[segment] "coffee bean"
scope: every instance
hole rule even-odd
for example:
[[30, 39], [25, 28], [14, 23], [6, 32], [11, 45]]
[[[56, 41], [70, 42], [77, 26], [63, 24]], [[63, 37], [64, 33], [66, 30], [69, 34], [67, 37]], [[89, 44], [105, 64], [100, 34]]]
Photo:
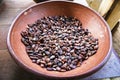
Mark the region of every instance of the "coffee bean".
[[97, 52], [95, 51], [91, 51], [92, 54], [95, 54]]
[[75, 65], [71, 64], [70, 63], [70, 68], [75, 69], [77, 67]]
[[58, 52], [61, 56], [63, 53], [62, 49], [61, 48], [59, 51], [58, 49]]
[[94, 49], [97, 50], [98, 49], [98, 45], [94, 46]]
[[38, 64], [42, 61], [39, 59], [35, 62]]
[[63, 65], [60, 61], [57, 65], [60, 67]]
[[82, 47], [77, 46], [73, 47], [78, 50]]
[[56, 70], [60, 71], [62, 69], [60, 67], [56, 67]]
[[65, 63], [62, 65], [62, 69], [63, 67], [64, 69], [67, 67], [67, 63]]
[[62, 61], [64, 58], [65, 60], [65, 56], [61, 56]]
[[45, 66], [44, 64], [40, 64], [40, 65], [43, 69]]
[[44, 38], [42, 38], [38, 41], [40, 41], [40, 43], [44, 43]]
[[64, 51], [67, 51], [67, 47], [62, 47], [63, 52]]
[[30, 56], [29, 55], [30, 59], [34, 60], [35, 58], [35, 60], [39, 58], [35, 56]]
[[34, 43], [32, 46], [33, 50], [34, 49], [36, 45]]
[[50, 58], [46, 58], [45, 60], [46, 62], [50, 62]]
[[53, 63], [52, 62], [48, 62], [47, 64], [48, 66], [52, 66]]
[[92, 54], [90, 51], [88, 54], [87, 52], [88, 56], [89, 56], [93, 55]]
[[77, 66], [78, 68], [81, 64], [80, 60], [77, 64]]
[[53, 55], [49, 58], [51, 59], [55, 59], [55, 56]]
[[56, 71], [57, 69], [53, 67], [53, 69], [52, 67], [53, 71]]
[[66, 69], [62, 69], [59, 71], [64, 72], [66, 71]]
[[46, 64], [46, 62], [44, 61], [39, 61], [41, 62], [39, 63]]
[[25, 46], [29, 46], [29, 43], [24, 39], [26, 38], [21, 38], [21, 40], [24, 44]]
[[86, 56], [85, 59], [87, 60], [89, 57], [90, 56]]
[[75, 52], [73, 48], [70, 52], [70, 54], [74, 54]]
[[71, 64], [71, 60], [72, 61], [70, 58], [67, 62], [69, 64]]
[[32, 38], [32, 41], [37, 41], [38, 39], [39, 38], [36, 37]]
[[97, 38], [94, 38], [89, 30], [82, 27], [82, 23], [77, 19], [73, 17], [61, 16], [47, 16], [49, 17], [44, 17], [40, 19], [39, 19], [32, 24], [28, 24], [28, 26], [26, 30], [21, 32], [21, 40], [24, 45], [25, 45], [26, 49], [26, 51], [32, 61], [32, 62], [37, 64], [43, 68], [45, 68], [49, 71], [58, 71], [63, 72], [71, 70], [76, 68], [80, 66], [84, 60], [87, 60], [88, 58], [96, 53], [99, 47], [99, 42]]
[[32, 50], [26, 50], [26, 52], [30, 55], [34, 55], [31, 53], [35, 52]]
[[54, 69], [52, 68], [48, 67], [46, 68], [48, 71], [52, 71]]
[[36, 60], [33, 59], [32, 61], [33, 63], [37, 63]]

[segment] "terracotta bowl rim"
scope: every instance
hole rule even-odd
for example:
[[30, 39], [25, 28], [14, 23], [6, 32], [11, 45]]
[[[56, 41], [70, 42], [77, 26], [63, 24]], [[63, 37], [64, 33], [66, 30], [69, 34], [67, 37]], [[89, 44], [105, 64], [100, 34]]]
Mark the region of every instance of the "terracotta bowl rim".
[[7, 37], [7, 46], [11, 56], [12, 56], [12, 57], [17, 63], [19, 65], [28, 71], [29, 71], [38, 75], [39, 77], [39, 75], [46, 76], [54, 78], [69, 78], [67, 77], [55, 76], [51, 76], [48, 74], [40, 73], [37, 71], [33, 69], [27, 65], [22, 62], [15, 54], [15, 53], [12, 48], [11, 46], [10, 39], [11, 35], [10, 35], [14, 25], [18, 18], [25, 12], [30, 9], [34, 7], [45, 3], [58, 2], [67, 2], [68, 3], [80, 5], [84, 7], [85, 8], [89, 9], [91, 11], [101, 19], [105, 25], [108, 30], [108, 32], [110, 40], [110, 44], [109, 48], [108, 53], [101, 63], [99, 64], [95, 67], [86, 72], [82, 73], [84, 74], [78, 75], [80, 74], [71, 76], [68, 77], [76, 77], [80, 76], [78, 77], [82, 76], [80, 77], [84, 76], [87, 77], [84, 75], [89, 75], [93, 73], [95, 70], [95, 72], [99, 69], [103, 67], [101, 66], [105, 66], [104, 65], [108, 60], [110, 57], [112, 49], [112, 38], [111, 31], [108, 24], [107, 23], [103, 18], [103, 17], [99, 15], [96, 11], [89, 7], [87, 7], [81, 4], [69, 1], [46, 1], [44, 2], [39, 3], [35, 4], [34, 4], [31, 6], [25, 9], [21, 12], [17, 16], [12, 23], [9, 30]]

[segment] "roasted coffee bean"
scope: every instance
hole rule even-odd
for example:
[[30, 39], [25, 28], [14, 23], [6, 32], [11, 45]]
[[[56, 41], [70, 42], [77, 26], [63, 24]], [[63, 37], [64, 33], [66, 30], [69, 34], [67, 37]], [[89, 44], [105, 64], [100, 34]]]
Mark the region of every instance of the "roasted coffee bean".
[[61, 57], [62, 60], [66, 58], [65, 57], [64, 55], [62, 56]]
[[33, 55], [33, 52], [35, 51], [27, 49], [26, 51], [29, 55]]
[[44, 64], [40, 64], [40, 65], [43, 69], [45, 66]]
[[60, 67], [63, 65], [60, 61], [57, 65]]
[[52, 66], [53, 63], [52, 62], [48, 62], [47, 64], [48, 66]]
[[54, 68], [55, 68], [58, 66], [56, 65], [51, 66]]
[[45, 54], [50, 55], [50, 52], [49, 51], [45, 51]]
[[58, 50], [59, 55], [62, 55], [63, 53], [62, 49]]
[[46, 58], [45, 60], [46, 62], [50, 62], [50, 58]]
[[55, 56], [53, 55], [49, 58], [51, 59], [55, 59]]
[[33, 59], [32, 61], [33, 63], [37, 63], [36, 60]]
[[41, 62], [39, 63], [46, 64], [46, 62], [44, 61], [39, 61]]
[[78, 67], [81, 65], [81, 61], [80, 60], [77, 64], [77, 68]]
[[30, 59], [35, 60], [39, 58], [35, 56], [34, 56], [30, 56], [29, 55]]
[[55, 70], [59, 71], [57, 69], [53, 67], [53, 69], [52, 67], [53, 71], [57, 71]]
[[94, 38], [89, 30], [82, 27], [82, 23], [77, 19], [73, 17], [61, 16], [47, 16], [49, 17], [44, 17], [40, 19], [39, 19], [32, 24], [28, 24], [28, 28], [24, 31], [21, 32], [21, 39], [22, 43], [26, 46], [26, 51], [33, 63], [35, 63], [39, 65], [40, 67], [45, 68], [49, 71], [58, 71], [63, 72], [71, 70], [81, 66], [82, 62], [85, 60], [89, 59], [90, 56], [94, 55], [97, 51], [99, 47], [99, 42], [97, 38]]
[[76, 66], [72, 64], [70, 64], [70, 68], [74, 69], [78, 66]]
[[67, 47], [62, 47], [63, 52], [64, 51], [67, 51]]
[[54, 69], [52, 68], [48, 67], [46, 68], [48, 71], [52, 71]]
[[38, 64], [42, 61], [39, 59], [35, 62]]
[[62, 69], [60, 67], [56, 67], [56, 70], [59, 71]]
[[67, 63], [65, 63], [62, 65], [62, 69], [63, 67], [64, 69], [67, 67]]
[[98, 49], [98, 45], [94, 46], [94, 49], [97, 50]]

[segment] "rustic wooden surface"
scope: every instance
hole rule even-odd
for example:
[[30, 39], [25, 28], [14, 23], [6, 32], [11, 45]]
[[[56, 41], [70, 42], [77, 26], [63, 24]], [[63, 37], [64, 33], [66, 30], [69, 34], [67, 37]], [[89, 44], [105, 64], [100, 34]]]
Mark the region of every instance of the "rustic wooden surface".
[[[17, 65], [16, 64], [11, 57], [7, 49], [6, 43], [6, 39], [9, 28], [12, 22], [17, 15], [23, 10], [29, 6], [35, 4], [32, 0], [4, 0], [4, 4], [3, 2], [2, 7], [0, 7], [0, 80], [23, 80], [24, 77], [24, 80], [36, 80], [40, 78], [35, 77], [37, 78], [33, 77], [34, 75], [22, 69]], [[120, 31], [120, 27], [118, 27], [113, 33], [113, 46], [117, 52], [118, 53], [120, 54], [120, 35], [119, 37]], [[31, 76], [28, 76], [29, 75]]]

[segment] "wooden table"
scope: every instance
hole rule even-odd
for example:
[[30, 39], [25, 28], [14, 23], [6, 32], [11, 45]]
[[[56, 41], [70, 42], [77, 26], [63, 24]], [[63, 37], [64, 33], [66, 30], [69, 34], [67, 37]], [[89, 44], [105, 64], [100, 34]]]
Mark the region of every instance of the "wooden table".
[[[0, 7], [0, 80], [35, 80], [39, 79], [39, 78], [32, 74], [22, 69], [17, 65], [16, 64], [11, 57], [8, 51], [6, 44], [6, 40], [8, 32], [9, 29], [12, 22], [17, 15], [23, 10], [29, 6], [35, 4], [32, 0], [4, 0], [4, 4], [3, 2], [2, 7]], [[120, 40], [120, 35], [119, 37], [120, 32], [120, 28], [119, 27], [115, 30], [117, 31], [114, 31], [113, 36], [113, 46], [117, 52], [118, 53], [120, 53], [120, 42], [119, 44]]]

